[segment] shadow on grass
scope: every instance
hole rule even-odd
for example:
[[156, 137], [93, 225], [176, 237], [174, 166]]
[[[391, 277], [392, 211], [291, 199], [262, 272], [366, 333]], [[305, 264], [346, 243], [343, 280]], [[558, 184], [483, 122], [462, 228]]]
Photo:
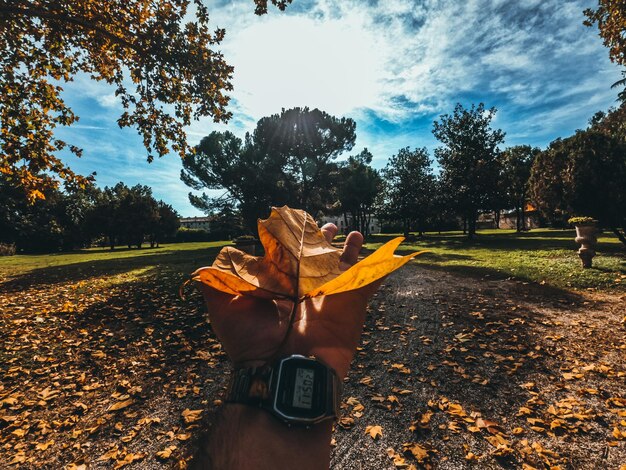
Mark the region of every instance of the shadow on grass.
[[[168, 271], [189, 274], [199, 267], [211, 264], [221, 247], [209, 247], [190, 250], [168, 251], [156, 251], [152, 254], [145, 254], [145, 252], [138, 252], [138, 256], [102, 259], [89, 259], [58, 266], [49, 266], [32, 270], [26, 273], [15, 276], [4, 282], [0, 283], [0, 292], [18, 292], [33, 286], [50, 286], [60, 283], [86, 281], [91, 279], [116, 275], [125, 273], [140, 269], [155, 267]], [[95, 252], [84, 250], [76, 253], [78, 258]]]
[[[498, 233], [493, 231], [486, 233], [478, 232], [473, 240], [468, 240], [466, 236], [459, 232], [438, 234], [430, 233], [422, 237], [417, 237], [414, 241], [402, 243], [404, 245], [416, 246], [425, 249], [432, 248], [465, 249], [470, 250], [476, 248], [498, 250], [576, 250], [578, 245], [574, 240], [575, 234], [574, 230], [551, 231], [523, 232], [524, 233], [506, 232]], [[597, 250], [603, 254], [623, 254], [625, 250], [623, 245], [616, 243], [599, 242]], [[383, 243], [397, 237], [397, 235], [385, 235], [372, 236], [369, 241], [376, 243]]]

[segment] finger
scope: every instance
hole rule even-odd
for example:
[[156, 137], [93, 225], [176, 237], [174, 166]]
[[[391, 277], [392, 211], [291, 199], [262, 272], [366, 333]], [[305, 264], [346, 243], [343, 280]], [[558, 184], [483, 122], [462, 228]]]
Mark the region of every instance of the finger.
[[360, 232], [352, 231], [346, 238], [343, 252], [340, 258], [340, 269], [345, 270], [354, 265], [357, 261], [359, 253], [363, 244], [363, 236]]
[[336, 225], [331, 223], [328, 223], [323, 226], [322, 226], [321, 230], [328, 243], [332, 243], [331, 242], [338, 232], [338, 229]]

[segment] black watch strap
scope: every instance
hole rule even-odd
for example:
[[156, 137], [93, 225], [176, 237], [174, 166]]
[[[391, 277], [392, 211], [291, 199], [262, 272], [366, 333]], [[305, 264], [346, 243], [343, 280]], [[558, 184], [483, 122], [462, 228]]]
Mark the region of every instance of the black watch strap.
[[226, 397], [226, 402], [245, 404], [255, 406], [261, 406], [262, 402], [270, 397], [270, 387], [273, 371], [273, 367], [264, 364], [264, 366], [245, 368], [238, 368], [234, 370], [228, 385]]

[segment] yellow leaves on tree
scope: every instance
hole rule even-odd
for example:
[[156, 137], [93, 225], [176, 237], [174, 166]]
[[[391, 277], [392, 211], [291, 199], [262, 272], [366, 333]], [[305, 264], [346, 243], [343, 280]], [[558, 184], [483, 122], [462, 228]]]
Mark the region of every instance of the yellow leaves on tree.
[[265, 257], [251, 256], [229, 246], [222, 250], [211, 267], [201, 268], [194, 273], [193, 278], [217, 290], [234, 295], [249, 295], [271, 299], [290, 299], [297, 302], [317, 296], [337, 294], [358, 289], [384, 277], [420, 253], [400, 257], [393, 254], [403, 239], [397, 238], [387, 243], [370, 256], [343, 272], [338, 268], [341, 252], [327, 241], [313, 218], [306, 212], [285, 207], [273, 208], [269, 218], [258, 222], [259, 237], [265, 249]]

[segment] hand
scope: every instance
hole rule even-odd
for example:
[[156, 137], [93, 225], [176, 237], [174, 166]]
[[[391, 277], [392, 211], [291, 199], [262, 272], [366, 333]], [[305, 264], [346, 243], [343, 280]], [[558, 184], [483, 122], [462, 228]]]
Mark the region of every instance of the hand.
[[[293, 303], [285, 300], [267, 300], [249, 296], [235, 296], [221, 292], [202, 284], [201, 288], [207, 303], [211, 323], [226, 352], [236, 366], [250, 366], [263, 364], [266, 360], [296, 354], [314, 356], [335, 370], [341, 379], [346, 376], [361, 335], [368, 300], [380, 285], [379, 281], [354, 291], [309, 299], [299, 304], [296, 311], [293, 325], [286, 342], [281, 344], [287, 332]], [[358, 232], [352, 232], [347, 236], [340, 262], [340, 269], [344, 270], [356, 263], [363, 241], [363, 236]], [[330, 243], [339, 229], [333, 224], [326, 224], [321, 230]]]

